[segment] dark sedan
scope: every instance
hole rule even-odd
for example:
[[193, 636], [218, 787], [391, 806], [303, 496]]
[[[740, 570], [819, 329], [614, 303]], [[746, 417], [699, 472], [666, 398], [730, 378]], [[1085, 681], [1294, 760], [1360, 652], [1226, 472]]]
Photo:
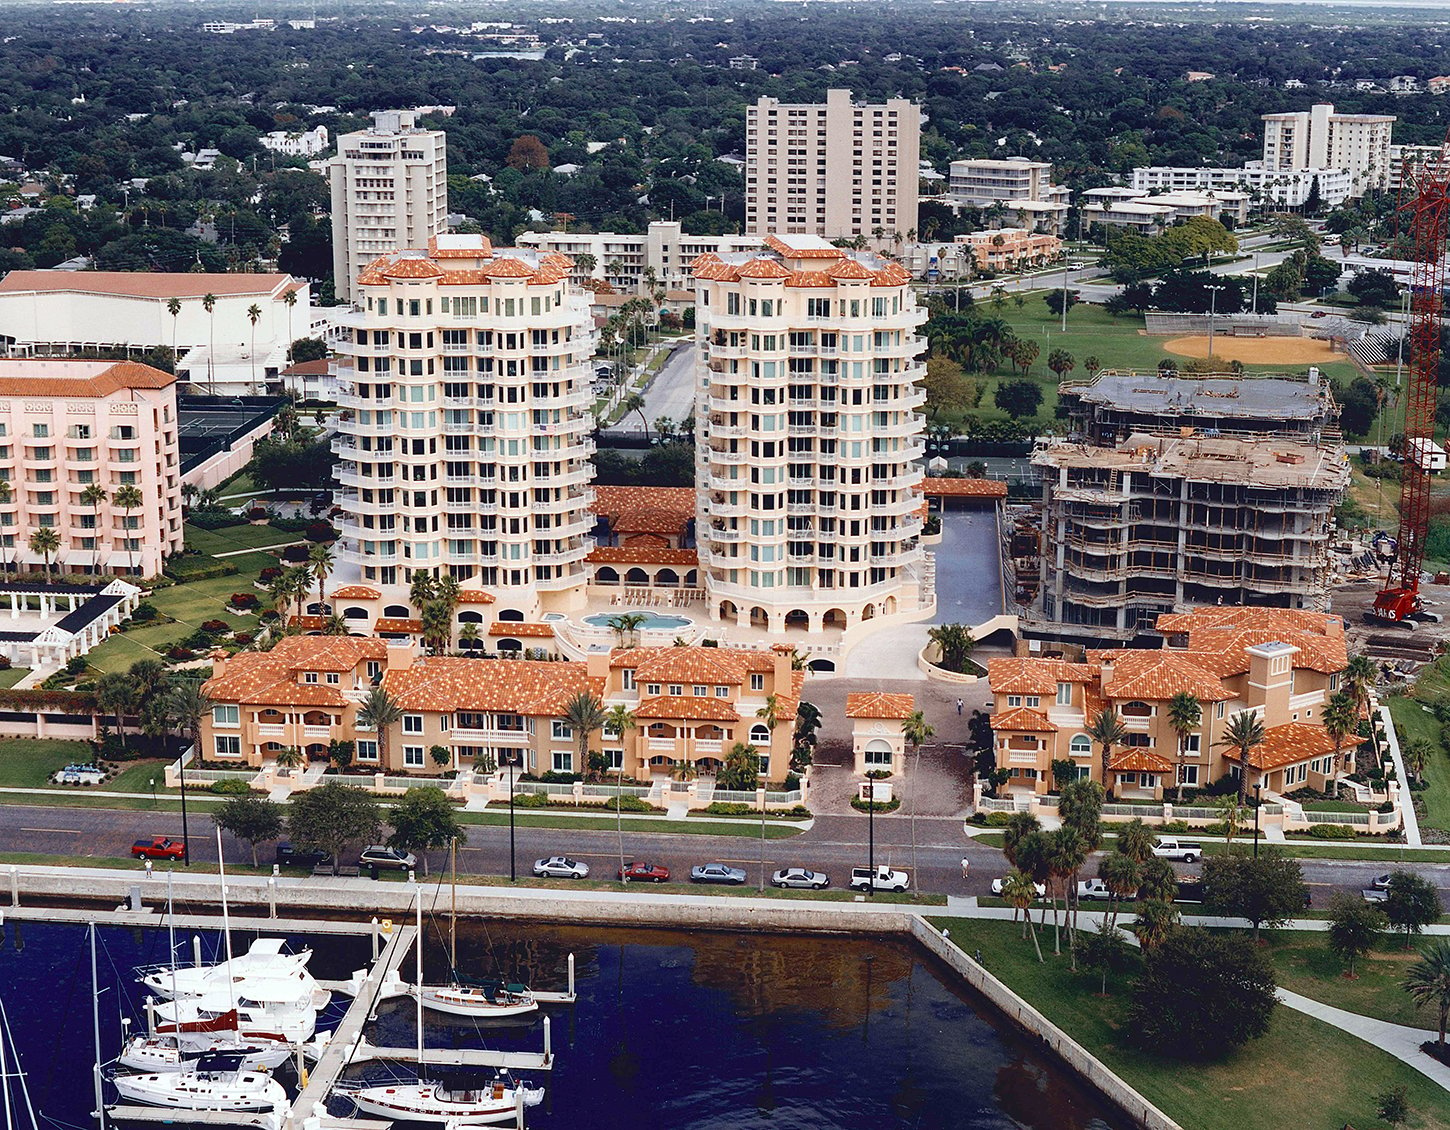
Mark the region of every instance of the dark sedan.
[[314, 849], [310, 850], [297, 847], [287, 841], [278, 842], [276, 850], [275, 861], [279, 866], [313, 869], [320, 867], [331, 867], [333, 857], [328, 852]]

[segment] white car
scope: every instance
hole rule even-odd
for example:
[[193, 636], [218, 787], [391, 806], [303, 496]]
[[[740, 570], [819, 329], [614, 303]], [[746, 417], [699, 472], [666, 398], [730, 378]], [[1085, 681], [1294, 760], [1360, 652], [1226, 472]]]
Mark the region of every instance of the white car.
[[[1000, 877], [992, 880], [991, 885], [991, 891], [993, 895], [1000, 897], [1002, 894], [1004, 883], [1004, 878]], [[1045, 897], [1046, 893], [1046, 884], [1034, 883], [1033, 887], [1037, 898]]]
[[771, 879], [773, 885], [780, 888], [821, 889], [829, 886], [829, 878], [823, 873], [797, 867], [790, 867], [775, 872]]
[[590, 874], [588, 865], [565, 856], [555, 856], [537, 860], [532, 868], [534, 876], [573, 879], [584, 879]]

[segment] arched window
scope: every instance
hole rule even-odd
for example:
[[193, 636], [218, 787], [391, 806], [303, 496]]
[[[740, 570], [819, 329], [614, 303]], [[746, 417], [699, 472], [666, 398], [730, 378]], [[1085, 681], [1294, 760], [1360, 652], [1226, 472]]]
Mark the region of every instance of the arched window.
[[1137, 699], [1124, 704], [1120, 713], [1125, 717], [1144, 718], [1153, 716], [1153, 707], [1148, 703]]
[[769, 743], [771, 735], [770, 729], [765, 724], [755, 724], [750, 731], [750, 743], [754, 745], [763, 745]]
[[1078, 734], [1071, 739], [1069, 746], [1070, 755], [1074, 757], [1085, 756], [1092, 756], [1092, 745], [1091, 740], [1086, 734]]
[[410, 618], [412, 614], [411, 610], [408, 606], [400, 605], [389, 605], [384, 608], [382, 614], [383, 618]]
[[512, 622], [521, 622], [525, 619], [523, 612], [517, 610], [507, 609], [498, 611], [497, 618], [499, 621]]

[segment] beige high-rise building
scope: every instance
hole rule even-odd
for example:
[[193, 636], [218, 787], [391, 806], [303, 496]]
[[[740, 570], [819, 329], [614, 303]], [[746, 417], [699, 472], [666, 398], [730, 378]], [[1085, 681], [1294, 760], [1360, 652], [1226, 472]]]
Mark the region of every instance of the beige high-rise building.
[[824, 104], [784, 104], [766, 97], [747, 109], [746, 233], [813, 234], [829, 238], [867, 236], [881, 228], [886, 243], [898, 232], [904, 239], [917, 228], [921, 108], [907, 99], [891, 99], [882, 104], [854, 104], [849, 90], [831, 89]]
[[595, 337], [586, 297], [566, 282], [572, 263], [562, 256], [515, 249], [494, 249], [482, 235], [445, 235], [426, 251], [404, 250], [371, 263], [356, 279], [360, 309], [345, 317], [339, 353], [352, 356], [352, 379], [339, 385], [338, 502], [343, 509], [341, 561], [355, 565], [362, 581], [382, 586], [406, 585], [417, 570], [481, 586], [529, 618], [583, 590], [585, 557], [593, 546], [589, 368]]
[[415, 111], [375, 111], [372, 128], [337, 137], [338, 155], [329, 163], [335, 290], [338, 301], [352, 301], [358, 273], [376, 258], [399, 248], [425, 248], [431, 239], [445, 233], [448, 204], [445, 134], [441, 131], [418, 128]]
[[695, 264], [698, 334], [704, 367], [696, 399], [699, 562], [712, 618], [782, 633], [845, 629], [866, 620], [918, 609], [932, 600], [920, 546], [923, 427], [919, 328], [926, 314], [916, 303], [905, 268], [872, 254], [844, 252], [817, 235], [766, 236], [764, 251], [702, 256]]
[[1392, 126], [1397, 117], [1390, 115], [1336, 113], [1331, 103], [1317, 103], [1308, 111], [1263, 115], [1264, 129], [1263, 168], [1272, 173], [1291, 173], [1311, 169], [1346, 169], [1351, 177], [1350, 196], [1359, 197], [1369, 190], [1388, 186], [1391, 171], [1390, 150]]

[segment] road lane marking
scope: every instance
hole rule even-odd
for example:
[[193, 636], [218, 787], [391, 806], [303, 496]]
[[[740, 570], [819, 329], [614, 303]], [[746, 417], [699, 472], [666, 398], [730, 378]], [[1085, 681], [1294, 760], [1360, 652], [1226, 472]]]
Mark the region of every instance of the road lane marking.
[[84, 829], [56, 828], [22, 827], [18, 830], [23, 832], [44, 833], [84, 834]]

